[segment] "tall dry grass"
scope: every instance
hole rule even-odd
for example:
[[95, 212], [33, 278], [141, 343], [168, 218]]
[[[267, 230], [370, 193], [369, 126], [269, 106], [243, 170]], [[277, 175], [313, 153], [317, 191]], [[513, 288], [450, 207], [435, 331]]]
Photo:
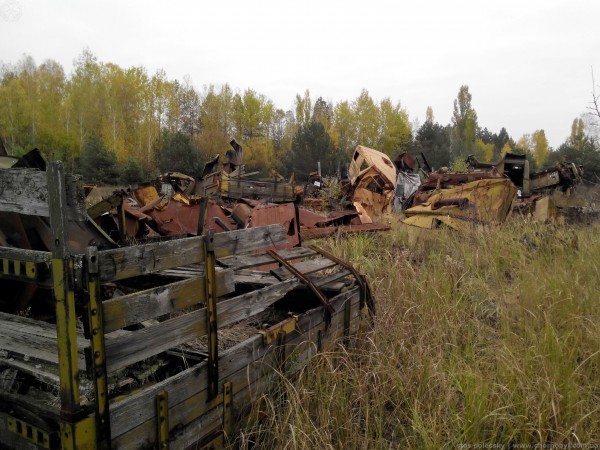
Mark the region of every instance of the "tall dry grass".
[[357, 337], [354, 348], [337, 347], [336, 351], [317, 356], [294, 382], [282, 381], [285, 395], [277, 400], [265, 398], [236, 443], [245, 448], [321, 449], [454, 448], [494, 443], [509, 448], [517, 444], [545, 445], [570, 444], [600, 444], [600, 226], [557, 227], [516, 220], [502, 227], [476, 228], [466, 233], [443, 231], [422, 234], [416, 238], [403, 226], [387, 234], [361, 235], [320, 243], [367, 275], [378, 302], [374, 327]]

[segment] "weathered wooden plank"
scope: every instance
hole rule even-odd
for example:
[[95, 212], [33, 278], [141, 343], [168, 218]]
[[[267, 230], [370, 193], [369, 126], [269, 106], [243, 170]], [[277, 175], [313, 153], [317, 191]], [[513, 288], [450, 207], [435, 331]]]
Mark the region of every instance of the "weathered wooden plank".
[[[219, 258], [218, 262], [222, 265], [226, 267], [232, 268], [237, 270], [271, 263], [276, 262], [270, 255], [266, 254], [257, 254], [233, 256]], [[294, 247], [296, 248], [276, 251], [283, 259], [288, 260], [315, 255], [314, 250], [306, 247]]]
[[214, 234], [214, 246], [216, 258], [220, 258], [231, 255], [237, 255], [260, 249], [268, 248], [287, 243], [287, 237], [286, 230], [279, 224], [275, 224], [261, 227], [250, 228], [228, 232]]
[[[38, 216], [49, 217], [49, 198], [47, 178], [47, 173], [36, 169], [22, 168], [0, 170], [0, 211], [10, 212]], [[84, 194], [79, 182], [79, 176], [66, 175], [65, 180], [67, 205], [69, 206], [66, 214], [69, 218], [80, 221], [85, 220], [87, 216], [84, 203]]]
[[172, 269], [168, 269], [157, 272], [161, 275], [171, 276], [175, 277], [184, 278], [191, 278], [195, 277], [204, 276], [204, 264], [194, 264], [189, 266], [179, 267]]
[[[114, 298], [103, 302], [104, 324], [104, 333], [109, 333], [120, 328], [164, 315], [205, 301], [205, 277], [194, 277], [139, 292]], [[216, 271], [216, 288], [217, 296], [223, 296], [235, 291], [232, 269]]]
[[[184, 400], [194, 393], [207, 388], [206, 365], [202, 363], [200, 366], [189, 369], [141, 392], [116, 402], [111, 408], [111, 417], [117, 428], [113, 430], [116, 435], [120, 434], [120, 430], [125, 431], [130, 428], [127, 424], [150, 419], [153, 415], [153, 411], [147, 411], [146, 402], [152, 402], [156, 393], [162, 390], [169, 390], [170, 403], [175, 404]], [[253, 361], [264, 356], [270, 348], [263, 345], [262, 336], [258, 335], [254, 338], [247, 340], [221, 353], [219, 360], [219, 379], [224, 380], [238, 370], [242, 370]], [[323, 311], [321, 307], [317, 307], [300, 316], [297, 328], [300, 335], [304, 335], [316, 326], [323, 325]], [[331, 321], [339, 320], [338, 315], [343, 313], [343, 306], [345, 301], [350, 300], [358, 312], [359, 298], [358, 288], [353, 291], [338, 295], [332, 302], [336, 309]], [[291, 338], [287, 341], [291, 344], [297, 341]], [[328, 336], [324, 334], [324, 340]], [[302, 338], [298, 338], [299, 343]]]
[[[304, 274], [308, 274], [312, 273], [328, 268], [336, 266], [337, 264], [329, 259], [325, 258], [317, 258], [310, 260], [302, 261], [295, 264], [292, 264], [296, 269]], [[280, 266], [280, 268], [271, 270], [271, 273], [276, 277], [282, 280], [287, 279], [293, 276], [286, 268]]]
[[244, 268], [242, 273], [235, 273], [234, 280], [235, 284], [245, 284], [266, 286], [275, 284], [280, 283], [280, 280], [269, 274], [265, 272], [247, 271]]
[[[112, 338], [110, 334], [106, 335], [107, 369], [112, 372], [157, 354], [188, 341], [206, 334], [206, 307], [163, 322], [155, 326], [136, 331], [124, 336]], [[244, 318], [249, 317], [262, 311], [296, 286], [297, 280], [290, 280], [289, 282], [277, 284], [230, 299], [218, 303], [217, 312], [217, 323], [222, 327]]]
[[[201, 414], [206, 406], [206, 391], [207, 385], [206, 364], [202, 363], [198, 366], [190, 369], [132, 396], [111, 405], [111, 427], [115, 444], [114, 448], [138, 448], [147, 438], [153, 441], [154, 411], [151, 407], [156, 392], [164, 390], [169, 391], [170, 416], [172, 427], [188, 424]], [[222, 353], [219, 363], [220, 369], [220, 390], [224, 381], [232, 381], [234, 388], [234, 404], [247, 406], [249, 402], [236, 394], [244, 391], [248, 385], [247, 380], [251, 381], [250, 391], [259, 396], [264, 392], [263, 388], [271, 385], [273, 379], [260, 383], [265, 374], [274, 373], [274, 358], [273, 346], [263, 346], [262, 337], [258, 336], [246, 341]], [[294, 350], [294, 356], [289, 359], [290, 363], [298, 359], [297, 366], [301, 367], [306, 359], [316, 351], [318, 331], [321, 331], [323, 340], [332, 343], [343, 336], [343, 306], [345, 299], [352, 302], [352, 322], [358, 325], [359, 305], [358, 290], [349, 295], [343, 295], [334, 303], [338, 306], [337, 312], [333, 314], [330, 328], [326, 330], [323, 321], [323, 312], [321, 307], [309, 311], [300, 318], [298, 325], [300, 331], [289, 335], [286, 341], [286, 354], [290, 355]], [[207, 410], [205, 416], [198, 418], [199, 422], [206, 424], [211, 422], [212, 412]], [[291, 365], [288, 373], [295, 370]], [[292, 350], [301, 345], [302, 349]]]
[[279, 300], [286, 294], [298, 286], [297, 280], [288, 280], [288, 281], [265, 287], [261, 289], [252, 291], [234, 298], [217, 303], [217, 322], [220, 328], [239, 321], [253, 316], [263, 311], [272, 304]]
[[49, 252], [40, 251], [0, 246], [0, 259], [6, 259], [17, 260], [36, 263], [50, 263], [53, 255]]
[[7, 359], [0, 357], [0, 366], [7, 366], [28, 374], [41, 381], [51, 386], [59, 387], [60, 380], [58, 373], [58, 366], [45, 364], [40, 361], [36, 361], [29, 359], [25, 361], [18, 360], [13, 357]]
[[[188, 341], [206, 334], [206, 309], [204, 308], [163, 322], [157, 325], [113, 338], [110, 334], [106, 335], [107, 368], [109, 373], [167, 350]], [[288, 292], [301, 285], [299, 281], [293, 278], [286, 281], [244, 294], [218, 303], [217, 312], [217, 322], [220, 327], [226, 326], [259, 313], [280, 299]], [[316, 281], [317, 287], [320, 282]]]
[[[3, 364], [11, 365], [10, 359], [27, 363], [34, 371], [36, 365], [40, 365], [40, 376], [44, 376], [44, 373], [58, 374], [58, 355], [57, 334], [55, 325], [5, 313], [0, 313], [0, 351], [4, 357]], [[85, 368], [84, 348], [88, 344], [81, 332], [77, 337], [77, 345], [79, 356], [79, 368]]]
[[351, 275], [350, 271], [346, 269], [341, 270], [324, 276], [318, 276], [313, 274], [308, 277], [318, 286], [322, 288], [333, 288], [332, 284], [337, 282], [346, 276]]
[[204, 258], [204, 237], [192, 237], [187, 238], [107, 250], [98, 252], [98, 260], [99, 276], [101, 281], [114, 281], [157, 272], [163, 270], [202, 262]]
[[0, 170], [0, 211], [13, 212], [24, 214], [49, 217], [48, 200], [48, 193], [46, 173], [35, 169], [26, 169], [14, 169]]
[[127, 335], [114, 337], [109, 334], [105, 335], [105, 346], [107, 357], [107, 371], [111, 373], [136, 362], [141, 361], [192, 339], [196, 336], [203, 336], [206, 332], [206, 313], [204, 308], [160, 323], [160, 324], [132, 332]]
[[[101, 281], [114, 281], [174, 268], [204, 262], [204, 237], [200, 236], [114, 249], [98, 252], [99, 275]], [[275, 245], [279, 245], [287, 241], [287, 237], [281, 225], [272, 225], [264, 227], [260, 227], [215, 234], [214, 241], [215, 255], [218, 257], [243, 253]]]

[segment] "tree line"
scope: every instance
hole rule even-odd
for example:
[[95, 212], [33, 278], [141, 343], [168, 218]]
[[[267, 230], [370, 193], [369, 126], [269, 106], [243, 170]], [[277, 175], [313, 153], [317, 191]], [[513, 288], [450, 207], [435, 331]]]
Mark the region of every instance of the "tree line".
[[550, 149], [543, 130], [537, 130], [514, 141], [504, 127], [497, 133], [480, 126], [468, 86], [461, 86], [454, 102], [451, 124], [437, 123], [430, 107], [422, 125], [410, 121], [407, 110], [389, 98], [375, 101], [365, 89], [354, 99], [333, 103], [322, 98], [312, 99], [308, 91], [297, 95], [290, 110], [279, 109], [269, 98], [251, 89], [236, 91], [227, 84], [206, 86], [199, 90], [187, 79], [169, 79], [163, 69], [150, 76], [143, 67], [123, 68], [115, 64], [101, 62], [87, 49], [75, 60], [72, 73], [68, 76], [59, 63], [49, 59], [37, 65], [31, 56], [25, 56], [16, 64], [0, 64], [0, 131], [11, 154], [20, 155], [37, 146], [50, 159], [62, 159], [70, 170], [80, 172], [89, 182], [135, 182], [164, 171], [178, 171], [198, 176], [205, 161], [217, 154], [224, 155], [233, 137], [244, 147], [245, 164], [249, 170], [260, 170], [266, 175], [272, 168], [287, 175], [294, 171], [299, 180], [315, 169], [319, 160], [325, 173], [335, 173], [350, 157], [357, 144], [377, 149], [391, 156], [406, 151], [415, 154], [422, 152], [433, 167], [451, 166], [472, 154], [484, 162], [496, 161], [505, 152], [527, 153], [538, 170], [565, 158], [586, 165], [588, 175], [600, 176], [600, 154], [598, 144], [581, 118], [574, 119], [571, 136], [556, 150]]

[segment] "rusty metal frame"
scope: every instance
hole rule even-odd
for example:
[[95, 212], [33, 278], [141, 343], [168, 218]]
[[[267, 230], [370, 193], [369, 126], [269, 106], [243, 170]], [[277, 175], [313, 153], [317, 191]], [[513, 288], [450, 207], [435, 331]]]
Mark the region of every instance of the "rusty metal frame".
[[335, 312], [333, 308], [326, 297], [320, 289], [307, 277], [287, 261], [285, 260], [273, 250], [268, 250], [267, 253], [274, 259], [283, 267], [285, 268], [297, 278], [311, 290], [319, 300], [322, 304], [327, 312], [331, 313]]
[[318, 246], [312, 245], [308, 247], [339, 265], [345, 268], [351, 272], [358, 282], [361, 289], [361, 303], [360, 308], [362, 308], [366, 302], [370, 315], [374, 317], [376, 313], [375, 308], [375, 303], [369, 286], [364, 275], [360, 274], [353, 266], [345, 261], [338, 258]]

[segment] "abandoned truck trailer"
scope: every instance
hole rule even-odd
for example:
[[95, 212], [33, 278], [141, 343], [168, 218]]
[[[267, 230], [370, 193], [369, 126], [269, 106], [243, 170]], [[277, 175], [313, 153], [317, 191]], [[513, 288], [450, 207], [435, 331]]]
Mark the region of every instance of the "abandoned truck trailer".
[[373, 300], [365, 280], [350, 265], [317, 248], [299, 247], [274, 251], [288, 239], [280, 224], [179, 239], [158, 238], [126, 247], [117, 247], [88, 216], [79, 177], [65, 174], [61, 162], [53, 162], [44, 170], [24, 168], [0, 169], [0, 359], [0, 448], [62, 448], [67, 449], [218, 448], [231, 438], [256, 399], [273, 388], [283, 375], [293, 375], [319, 350], [332, 347], [338, 341], [349, 342], [367, 312], [374, 313]]

